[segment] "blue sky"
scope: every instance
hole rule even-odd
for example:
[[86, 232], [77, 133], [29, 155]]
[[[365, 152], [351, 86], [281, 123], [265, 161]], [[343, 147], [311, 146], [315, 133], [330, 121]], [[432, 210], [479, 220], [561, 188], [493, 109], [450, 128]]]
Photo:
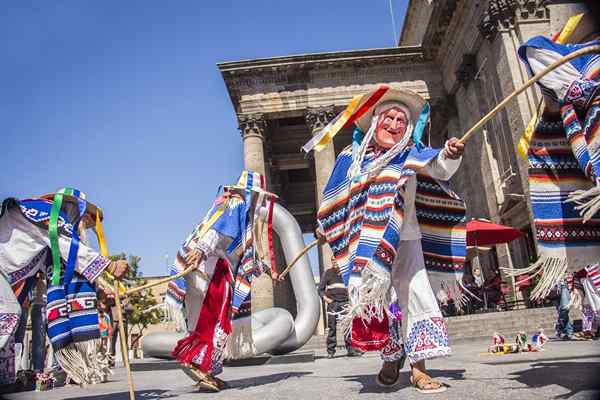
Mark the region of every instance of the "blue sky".
[[[172, 258], [181, 242], [209, 207], [220, 184], [235, 182], [242, 167], [242, 145], [233, 110], [216, 62], [318, 52], [394, 46], [389, 0], [357, 1], [221, 1], [215, 2], [193, 1], [164, 2], [154, 1], [73, 1], [31, 1], [6, 2], [0, 19], [0, 119], [2, 170], [0, 177], [0, 197], [29, 197], [67, 186], [79, 188], [105, 211], [105, 229], [110, 253], [125, 252], [141, 256], [142, 272], [146, 275], [164, 274], [167, 253]], [[406, 10], [406, 0], [393, 0], [398, 33]]]

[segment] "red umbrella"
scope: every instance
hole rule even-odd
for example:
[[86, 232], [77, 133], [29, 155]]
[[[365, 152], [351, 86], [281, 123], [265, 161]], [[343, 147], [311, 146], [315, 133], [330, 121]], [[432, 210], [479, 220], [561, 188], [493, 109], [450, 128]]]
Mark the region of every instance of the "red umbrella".
[[523, 235], [519, 230], [506, 226], [479, 220], [472, 220], [467, 223], [467, 245], [472, 246], [478, 246], [505, 243], [509, 242]]

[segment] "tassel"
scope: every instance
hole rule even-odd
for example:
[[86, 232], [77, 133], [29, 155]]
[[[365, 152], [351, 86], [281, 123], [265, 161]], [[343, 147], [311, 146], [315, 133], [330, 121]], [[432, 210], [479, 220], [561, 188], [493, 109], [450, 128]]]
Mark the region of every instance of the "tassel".
[[193, 332], [185, 338], [178, 341], [176, 345], [171, 354], [179, 362], [185, 364], [191, 364], [193, 359], [207, 346], [200, 342], [200, 337], [197, 333]]
[[350, 302], [340, 312], [336, 313], [339, 319], [342, 331], [344, 332], [345, 337], [350, 337], [352, 329], [352, 322], [355, 318], [359, 318], [365, 321], [370, 322], [373, 317], [382, 322], [385, 314], [390, 318], [388, 306], [391, 301], [390, 293], [391, 279], [390, 274], [376, 267], [370, 263], [362, 270], [359, 285], [352, 285], [352, 277], [349, 286], [349, 294]]
[[566, 259], [558, 258], [551, 258], [549, 257], [538, 260], [537, 262], [526, 268], [521, 269], [507, 268], [500, 268], [509, 276], [515, 277], [524, 274], [534, 274], [529, 277], [531, 278], [538, 274], [542, 274], [540, 280], [531, 293], [531, 299], [534, 300], [545, 298], [550, 292], [563, 278], [565, 273], [567, 272], [568, 264]]
[[600, 186], [597, 185], [587, 190], [578, 190], [571, 193], [565, 202], [568, 203], [572, 202], [578, 204], [574, 208], [579, 211], [584, 223], [591, 219], [600, 209]]
[[71, 343], [55, 352], [57, 361], [68, 377], [76, 383], [83, 386], [87, 384], [89, 372], [85, 361], [82, 356], [76, 348], [74, 343]]

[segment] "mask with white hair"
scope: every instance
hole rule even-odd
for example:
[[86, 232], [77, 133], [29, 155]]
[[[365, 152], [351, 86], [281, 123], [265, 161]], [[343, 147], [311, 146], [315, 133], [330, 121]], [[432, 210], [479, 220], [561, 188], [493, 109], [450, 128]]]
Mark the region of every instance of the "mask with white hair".
[[[375, 108], [369, 129], [364, 137], [351, 166], [349, 170], [349, 174], [350, 178], [356, 178], [362, 175], [377, 171], [384, 167], [397, 155], [403, 151], [410, 142], [413, 129], [413, 125], [411, 115], [409, 109], [402, 103], [395, 101], [390, 101], [380, 104]], [[367, 149], [371, 144], [373, 140], [382, 147], [388, 149], [385, 153], [371, 162], [363, 172], [361, 165], [366, 154]], [[392, 126], [390, 127], [381, 126], [386, 122], [381, 120], [392, 108], [404, 113], [406, 124], [400, 128]]]

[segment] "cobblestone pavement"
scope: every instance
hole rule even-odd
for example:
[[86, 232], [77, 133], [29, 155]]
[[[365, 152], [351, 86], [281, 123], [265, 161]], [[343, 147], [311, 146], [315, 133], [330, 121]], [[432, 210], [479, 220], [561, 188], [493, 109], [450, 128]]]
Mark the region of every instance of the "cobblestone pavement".
[[[151, 400], [156, 399], [242, 399], [246, 400], [259, 399], [345, 399], [480, 399], [587, 399], [600, 398], [600, 341], [574, 342], [549, 342], [545, 352], [492, 356], [483, 354], [488, 342], [461, 342], [454, 346], [454, 355], [448, 358], [435, 360], [427, 364], [431, 374], [446, 383], [449, 387], [446, 393], [425, 396], [418, 393], [408, 385], [408, 366], [402, 370], [400, 383], [397, 388], [390, 390], [379, 388], [373, 379], [381, 364], [377, 354], [371, 353], [359, 358], [348, 358], [341, 354], [333, 359], [327, 359], [320, 354], [314, 362], [236, 367], [227, 367], [221, 378], [229, 382], [232, 388], [217, 394], [199, 392], [194, 386], [191, 380], [172, 362], [147, 361], [133, 364], [137, 399]], [[34, 392], [10, 394], [3, 397], [9, 400], [29, 399], [34, 400], [82, 399], [89, 400], [128, 400], [126, 372], [119, 367], [109, 383], [82, 388], [70, 386], [47, 392]]]

